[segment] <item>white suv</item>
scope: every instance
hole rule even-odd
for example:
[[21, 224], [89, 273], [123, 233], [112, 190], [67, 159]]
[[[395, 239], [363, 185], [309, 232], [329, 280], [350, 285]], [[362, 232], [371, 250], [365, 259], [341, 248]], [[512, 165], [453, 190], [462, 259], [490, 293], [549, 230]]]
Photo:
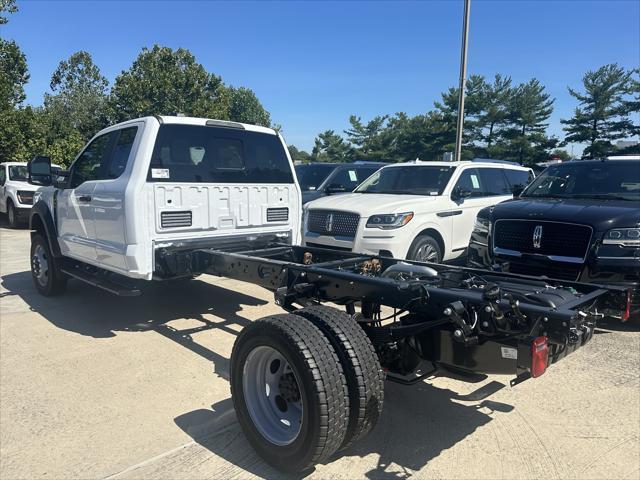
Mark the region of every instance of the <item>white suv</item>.
[[304, 216], [304, 241], [306, 245], [334, 248], [362, 253], [377, 254], [413, 260], [437, 263], [461, 256], [467, 248], [477, 213], [480, 209], [513, 198], [513, 193], [523, 188], [533, 177], [533, 170], [508, 162], [488, 161], [438, 162], [416, 162], [386, 166], [367, 179], [351, 194], [319, 199], [306, 205]]
[[[33, 204], [33, 196], [38, 187], [28, 183], [27, 163], [21, 162], [6, 162], [0, 164], [0, 213], [7, 214], [8, 221], [10, 228], [16, 228], [20, 222], [28, 220], [28, 214]], [[56, 165], [52, 165], [52, 169], [60, 169]]]

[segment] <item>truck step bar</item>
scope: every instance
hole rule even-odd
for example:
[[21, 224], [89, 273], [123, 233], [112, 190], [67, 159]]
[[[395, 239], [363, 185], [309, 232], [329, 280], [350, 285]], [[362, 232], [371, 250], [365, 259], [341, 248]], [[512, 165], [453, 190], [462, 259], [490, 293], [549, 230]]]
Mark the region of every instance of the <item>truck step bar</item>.
[[131, 297], [140, 296], [141, 292], [137, 287], [127, 284], [127, 280], [123, 276], [121, 281], [119, 275], [102, 269], [93, 268], [89, 269], [85, 266], [71, 262], [65, 262], [60, 270], [67, 275], [104, 290], [121, 297]]

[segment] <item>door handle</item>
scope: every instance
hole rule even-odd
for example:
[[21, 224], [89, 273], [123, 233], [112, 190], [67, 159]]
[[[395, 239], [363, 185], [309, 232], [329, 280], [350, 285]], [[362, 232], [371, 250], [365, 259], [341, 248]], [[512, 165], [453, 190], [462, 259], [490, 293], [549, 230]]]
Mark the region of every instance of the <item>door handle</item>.
[[82, 195], [78, 197], [78, 201], [81, 202], [87, 203], [91, 202], [92, 198], [90, 195]]

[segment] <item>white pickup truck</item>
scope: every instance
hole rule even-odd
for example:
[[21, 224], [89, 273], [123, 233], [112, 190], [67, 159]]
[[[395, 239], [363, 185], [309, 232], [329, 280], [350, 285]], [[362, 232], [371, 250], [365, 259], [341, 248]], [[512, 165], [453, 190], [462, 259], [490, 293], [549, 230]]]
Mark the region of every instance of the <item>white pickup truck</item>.
[[264, 127], [197, 118], [157, 116], [141, 118], [114, 125], [99, 132], [82, 150], [64, 176], [53, 178], [47, 157], [40, 157], [30, 163], [30, 179], [33, 184], [45, 186], [36, 193], [30, 220], [32, 235], [31, 263], [34, 282], [41, 294], [50, 295], [63, 292], [69, 274], [120, 294], [136, 291], [124, 287], [122, 277], [147, 280], [188, 277], [193, 274], [186, 251], [195, 247], [229, 247], [272, 242], [299, 244], [301, 195], [288, 151], [282, 137], [275, 131]]

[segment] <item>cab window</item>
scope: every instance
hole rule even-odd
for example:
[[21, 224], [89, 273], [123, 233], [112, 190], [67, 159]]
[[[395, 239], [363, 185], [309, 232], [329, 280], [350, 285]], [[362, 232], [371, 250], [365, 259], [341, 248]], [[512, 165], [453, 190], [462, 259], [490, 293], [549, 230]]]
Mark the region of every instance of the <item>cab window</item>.
[[237, 183], [293, 183], [293, 177], [289, 161], [281, 141], [276, 135], [231, 128], [210, 126], [167, 124], [160, 127], [155, 144], [147, 179], [152, 182]]
[[118, 131], [118, 138], [115, 144], [108, 167], [107, 178], [114, 179], [119, 177], [125, 170], [133, 145], [138, 129], [138, 127], [129, 127]]
[[85, 182], [100, 179], [101, 171], [105, 161], [112, 134], [109, 133], [99, 136], [90, 143], [76, 160], [73, 165], [70, 183], [70, 187], [74, 188]]
[[0, 166], [0, 186], [5, 184], [6, 180], [6, 173], [5, 166]]

